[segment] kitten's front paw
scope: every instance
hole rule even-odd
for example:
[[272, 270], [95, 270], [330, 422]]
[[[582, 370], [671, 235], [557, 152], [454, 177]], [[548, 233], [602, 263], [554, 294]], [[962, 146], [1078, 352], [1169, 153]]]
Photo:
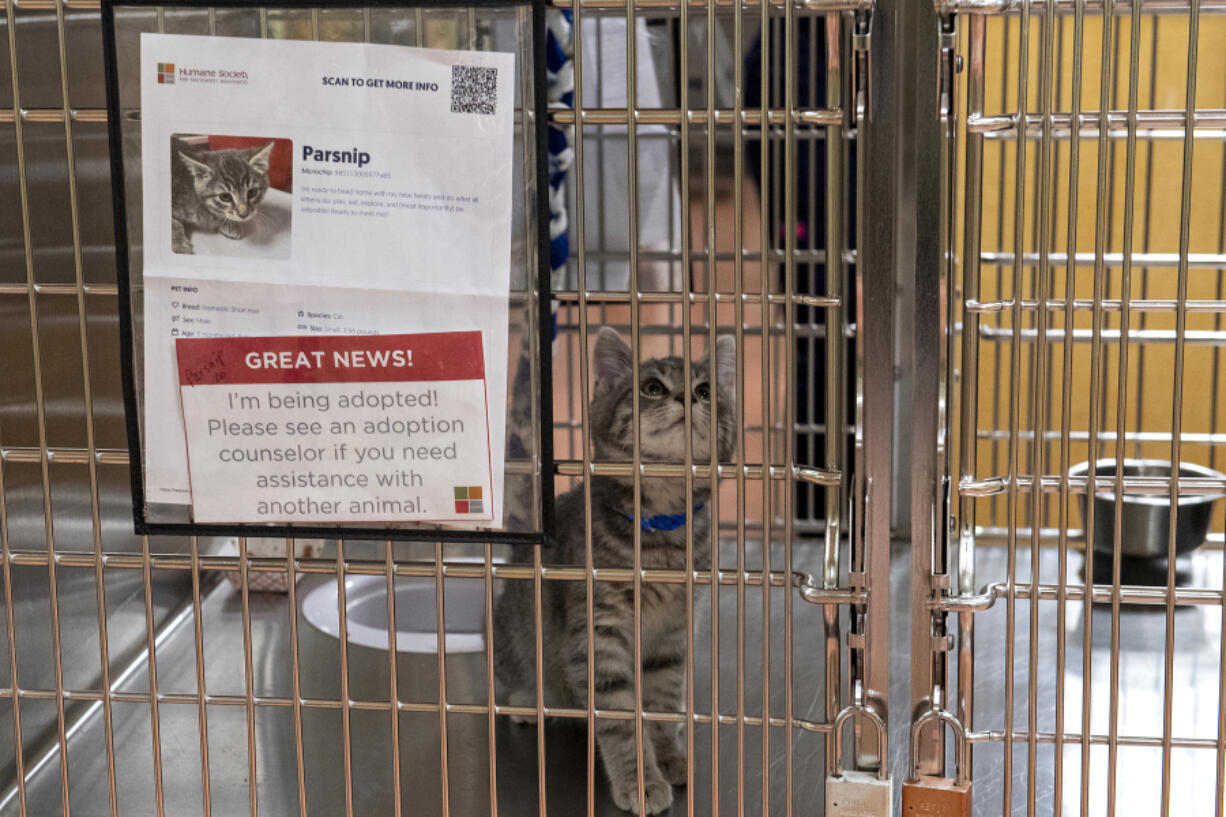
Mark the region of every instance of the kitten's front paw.
[[194, 249], [190, 239], [183, 239], [181, 240], [175, 240], [172, 245], [173, 252], [177, 254], [194, 254]]
[[237, 240], [244, 237], [244, 232], [242, 226], [228, 222], [223, 222], [219, 228], [219, 232], [226, 237], [232, 239]]
[[[648, 775], [645, 786], [645, 796], [646, 814], [651, 815], [663, 812], [671, 806], [673, 799], [672, 787], [668, 782], [660, 778], [657, 772], [657, 776]], [[636, 778], [632, 777], [627, 781], [614, 782], [612, 788], [614, 802], [620, 809], [639, 814], [639, 804]]]
[[688, 769], [685, 750], [676, 739], [670, 737], [660, 741], [655, 747], [657, 763], [661, 773], [665, 780], [676, 786], [685, 786], [688, 782]]

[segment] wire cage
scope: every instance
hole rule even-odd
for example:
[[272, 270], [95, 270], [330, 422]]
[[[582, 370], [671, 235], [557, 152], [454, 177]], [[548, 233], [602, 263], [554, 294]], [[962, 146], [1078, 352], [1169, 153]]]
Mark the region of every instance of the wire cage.
[[[713, 483], [714, 561], [672, 571], [557, 563], [550, 550], [470, 543], [249, 539], [131, 535], [124, 436], [98, 6], [91, 0], [8, 2], [4, 8], [2, 106], [3, 281], [5, 398], [0, 406], [0, 538], [5, 606], [0, 693], [3, 769], [0, 815], [617, 814], [593, 736], [598, 722], [632, 720], [639, 738], [660, 724], [681, 730], [687, 786], [675, 789], [673, 813], [787, 813], [820, 801], [834, 722], [885, 717], [884, 605], [868, 608], [868, 573], [888, 568], [884, 550], [865, 548], [869, 497], [862, 418], [864, 335], [857, 329], [865, 285], [857, 253], [863, 178], [854, 159], [867, 130], [868, 3], [560, 3], [549, 9], [549, 37], [566, 59], [550, 68], [556, 192], [555, 231], [570, 246], [554, 266], [554, 343], [552, 463], [560, 492], [601, 473]], [[510, 700], [495, 681], [495, 603], [514, 582], [530, 585], [536, 600], [535, 643], [542, 642], [542, 587], [575, 583], [633, 588], [636, 619], [643, 595], [680, 586], [687, 641], [684, 705], [653, 712], [639, 695], [630, 710]], [[736, 343], [735, 377], [727, 386], [738, 432], [734, 455], [726, 462], [604, 463], [592, 459], [590, 346], [599, 327], [615, 328], [641, 360], [670, 354], [696, 361], [726, 335]], [[427, 46], [491, 43], [484, 17], [461, 9], [251, 9], [157, 13], [158, 30], [347, 42], [385, 40]], [[544, 379], [533, 373], [512, 386], [527, 414]], [[881, 765], [880, 745], [866, 732], [851, 763]], [[512, 348], [540, 343], [528, 318], [512, 327]], [[883, 319], [872, 356], [888, 350], [889, 322]], [[646, 811], [642, 778], [648, 754], [639, 749], [639, 806]], [[888, 477], [872, 495], [888, 510]], [[875, 451], [889, 452], [888, 405], [885, 430]]]
[[[801, 774], [802, 765], [823, 770], [834, 717], [851, 702], [850, 677], [864, 678], [863, 666], [844, 667], [842, 638], [851, 629], [862, 635], [865, 627], [837, 605], [858, 595], [847, 587], [846, 570], [864, 571], [847, 561], [856, 421], [856, 189], [857, 116], [853, 37], [867, 22], [852, 9], [826, 11], [748, 4], [667, 10], [575, 9], [574, 180], [588, 191], [572, 190], [571, 255], [560, 289], [554, 377], [555, 445], [563, 489], [602, 466], [591, 462], [588, 351], [597, 326], [610, 326], [627, 336], [640, 359], [666, 355], [697, 359], [722, 334], [736, 338], [737, 368], [733, 398], [738, 436], [733, 462], [720, 467], [711, 513], [718, 526], [718, 574], [698, 566], [687, 585], [688, 679], [685, 711], [647, 715], [684, 723], [691, 775], [674, 813], [713, 813], [746, 809], [767, 815], [821, 800], [821, 777]], [[654, 64], [640, 58], [627, 81], [639, 94], [628, 98], [616, 79], [617, 110], [584, 111], [594, 98], [604, 106], [609, 79], [586, 49], [622, 49], [629, 18], [638, 22], [636, 50], [650, 44]], [[651, 187], [655, 168], [666, 167], [667, 191], [640, 188], [624, 221], [609, 213], [609, 154], [632, 156], [630, 176]], [[822, 605], [823, 646], [797, 644], [797, 630], [818, 617]], [[671, 99], [643, 85], [663, 67], [672, 69]], [[599, 784], [599, 762], [588, 742], [588, 785]], [[676, 582], [679, 577], [645, 571], [644, 582]], [[628, 132], [622, 123], [631, 114], [644, 125]], [[864, 743], [869, 763], [877, 762], [871, 737]], [[577, 711], [570, 716], [594, 724], [593, 714]], [[662, 223], [644, 217], [651, 212], [668, 214]]]
[[[948, 253], [938, 275], [949, 318], [939, 365], [948, 432], [935, 454], [950, 478], [943, 511], [946, 544], [932, 574], [949, 578], [931, 625], [951, 638], [945, 706], [969, 728], [976, 770], [975, 814], [1222, 814], [1223, 508], [1207, 511], [1221, 491], [1218, 411], [1224, 228], [1222, 110], [1226, 100], [1220, 48], [1226, 29], [1214, 3], [938, 3], [943, 41], [941, 241]], [[941, 767], [940, 737], [926, 734], [918, 763]], [[1185, 529], [1199, 511], [1201, 528]]]
[[[525, 415], [552, 401], [552, 460], [519, 448], [525, 471], [551, 469], [559, 494], [602, 475], [634, 483], [633, 522], [647, 485], [711, 486], [714, 559], [668, 569], [644, 568], [640, 529], [626, 565], [560, 560], [555, 550], [490, 544], [133, 536], [122, 398], [99, 11], [95, 0], [7, 0], [0, 18], [0, 334], [0, 582], [0, 760], [0, 815], [617, 815], [596, 727], [629, 723], [640, 748], [653, 729], [679, 730], [686, 783], [670, 789], [673, 815], [822, 813], [838, 743], [845, 768], [881, 772], [896, 802], [907, 771], [952, 775], [953, 748], [937, 728], [908, 735], [913, 723], [955, 723], [973, 747], [974, 814], [1221, 814], [1226, 813], [1223, 507], [1186, 552], [1183, 525], [1225, 489], [1219, 409], [1226, 243], [1226, 56], [1221, 0], [892, 3], [888, 0], [558, 0], [549, 7], [553, 338], [536, 337], [530, 317], [512, 327], [512, 350], [553, 343], [552, 377], [529, 371], [510, 397]], [[639, 660], [620, 705], [512, 697], [497, 682], [497, 602], [514, 586], [531, 598], [536, 690], [543, 689], [550, 588], [625, 591], [641, 629], [645, 598], [672, 593], [685, 636], [683, 692], [676, 707], [649, 706]], [[727, 460], [602, 461], [593, 454], [593, 344], [601, 327], [614, 328], [639, 362], [666, 355], [697, 362], [726, 336], [736, 347], [729, 403], [738, 435]], [[464, 8], [397, 12], [371, 10], [214, 9], [199, 33], [247, 14], [259, 36], [362, 42], [383, 31], [403, 44], [492, 46], [492, 29]], [[649, 753], [636, 753], [635, 805], [648, 811]], [[594, 607], [587, 609], [586, 645], [599, 644]]]

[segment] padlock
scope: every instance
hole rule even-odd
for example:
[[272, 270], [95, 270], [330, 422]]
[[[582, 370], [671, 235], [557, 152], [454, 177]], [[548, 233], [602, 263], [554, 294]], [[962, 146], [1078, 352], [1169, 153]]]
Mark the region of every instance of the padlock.
[[[887, 737], [883, 722], [876, 712], [866, 706], [850, 706], [841, 711], [833, 723], [833, 751], [828, 754], [828, 773], [825, 786], [826, 798], [826, 817], [892, 817], [893, 791], [886, 767], [887, 751]], [[848, 720], [858, 714], [872, 723], [878, 735], [881, 766], [879, 772], [843, 771], [841, 762], [842, 748], [842, 727]]]
[[[972, 804], [971, 783], [968, 772], [970, 767], [970, 746], [965, 729], [958, 719], [947, 711], [934, 709], [924, 713], [912, 726], [909, 777], [902, 785], [902, 817], [970, 817]], [[948, 724], [955, 734], [955, 779], [923, 775], [917, 774], [917, 762], [920, 733], [932, 721]]]

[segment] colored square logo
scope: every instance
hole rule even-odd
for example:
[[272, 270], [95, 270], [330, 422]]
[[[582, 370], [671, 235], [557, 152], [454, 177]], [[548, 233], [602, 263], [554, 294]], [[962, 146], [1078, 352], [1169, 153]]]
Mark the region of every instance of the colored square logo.
[[158, 80], [159, 84], [174, 84], [175, 70], [175, 65], [172, 63], [159, 63], [157, 65]]
[[453, 491], [456, 513], [461, 514], [473, 514], [484, 513], [483, 486], [454, 486]]

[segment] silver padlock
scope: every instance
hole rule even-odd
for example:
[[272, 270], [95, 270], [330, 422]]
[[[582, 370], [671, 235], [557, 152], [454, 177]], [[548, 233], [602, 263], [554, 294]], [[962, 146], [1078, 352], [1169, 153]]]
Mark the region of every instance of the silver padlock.
[[[893, 789], [887, 770], [887, 733], [881, 718], [871, 708], [863, 706], [849, 706], [840, 712], [833, 722], [833, 751], [828, 754], [828, 772], [825, 788], [827, 817], [892, 817]], [[862, 716], [872, 723], [877, 734], [881, 764], [878, 772], [848, 771], [842, 770], [842, 728], [847, 721], [857, 715]]]

